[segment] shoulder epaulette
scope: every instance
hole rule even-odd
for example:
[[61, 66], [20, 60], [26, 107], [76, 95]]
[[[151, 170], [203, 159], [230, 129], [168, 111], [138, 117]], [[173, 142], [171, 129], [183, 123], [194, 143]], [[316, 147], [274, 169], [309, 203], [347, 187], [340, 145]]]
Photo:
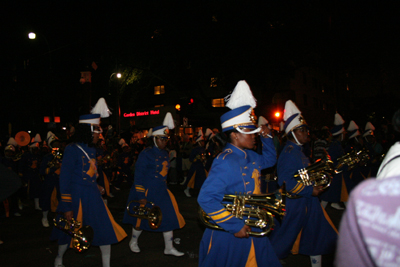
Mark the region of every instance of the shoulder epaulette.
[[221, 158], [223, 161], [226, 157], [227, 156], [233, 152], [232, 149], [228, 148], [226, 149], [220, 153], [217, 157], [217, 159]]

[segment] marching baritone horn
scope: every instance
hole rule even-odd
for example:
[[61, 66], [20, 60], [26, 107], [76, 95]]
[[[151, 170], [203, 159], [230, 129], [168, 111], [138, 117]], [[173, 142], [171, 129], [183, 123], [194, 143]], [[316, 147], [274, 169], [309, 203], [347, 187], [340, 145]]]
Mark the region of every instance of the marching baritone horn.
[[59, 229], [67, 234], [72, 237], [72, 248], [77, 252], [83, 252], [89, 249], [91, 243], [93, 238], [93, 229], [89, 226], [81, 226], [81, 222], [73, 219], [69, 221], [62, 217], [58, 217], [58, 221], [55, 217], [53, 220], [55, 227]]
[[338, 163], [335, 169], [338, 171], [345, 165], [349, 166], [348, 167], [348, 170], [351, 170], [358, 165], [362, 165], [367, 163], [370, 159], [370, 157], [367, 149], [363, 148], [363, 149], [356, 151], [358, 150], [353, 150], [339, 158], [337, 159]]
[[[245, 224], [251, 227], [260, 228], [261, 232], [253, 231], [249, 232], [249, 235], [258, 236], [263, 236], [269, 233], [274, 228], [274, 217], [280, 221], [285, 214], [285, 198], [286, 196], [285, 183], [281, 189], [274, 193], [264, 194], [228, 194], [223, 197], [223, 202], [229, 202], [227, 203], [222, 203], [226, 210], [238, 219], [245, 219]], [[223, 228], [214, 223], [209, 215], [200, 207], [199, 210], [199, 215], [201, 222], [211, 229], [224, 230]]]
[[146, 205], [148, 204], [151, 205], [151, 208], [144, 206], [145, 207], [136, 205], [132, 206], [132, 203], [139, 203], [139, 201], [133, 200], [127, 204], [127, 209], [128, 213], [130, 216], [135, 217], [142, 219], [148, 220], [148, 223], [151, 229], [155, 229], [159, 228], [160, 225], [162, 220], [162, 214], [161, 209], [157, 206], [156, 206], [151, 202], [147, 202]]
[[331, 183], [333, 174], [335, 174], [335, 170], [333, 167], [333, 163], [328, 154], [326, 154], [325, 158], [319, 159], [314, 163], [305, 168], [300, 169], [294, 176], [296, 180], [301, 182], [307, 186], [313, 185], [311, 186], [323, 186], [323, 190], [329, 187]]

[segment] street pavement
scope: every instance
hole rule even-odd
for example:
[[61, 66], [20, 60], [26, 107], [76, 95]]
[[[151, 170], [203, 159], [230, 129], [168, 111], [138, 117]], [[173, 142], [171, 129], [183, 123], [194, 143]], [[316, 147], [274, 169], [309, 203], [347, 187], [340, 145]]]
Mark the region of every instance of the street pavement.
[[[183, 194], [184, 187], [179, 185], [170, 185], [169, 188], [176, 198], [180, 211], [186, 222], [185, 228], [174, 231], [174, 247], [186, 254], [181, 257], [167, 256], [163, 255], [164, 247], [163, 235], [161, 233], [143, 232], [139, 239], [140, 253], [136, 254], [130, 251], [128, 244], [131, 232], [131, 226], [122, 223], [123, 216], [130, 188], [127, 183], [123, 183], [121, 190], [114, 192], [115, 197], [108, 200], [108, 206], [115, 219], [124, 229], [129, 236], [119, 243], [111, 246], [111, 266], [116, 267], [132, 266], [165, 267], [194, 267], [198, 265], [199, 244], [205, 227], [199, 222], [197, 213], [198, 207], [196, 199], [198, 192], [193, 190], [192, 198], [188, 198]], [[23, 200], [24, 206], [20, 217], [0, 218], [0, 239], [5, 243], [0, 246], [0, 266], [4, 267], [27, 266], [47, 266], [52, 267], [57, 253], [57, 243], [49, 239], [52, 228], [44, 228], [41, 223], [42, 213], [34, 209], [33, 200]], [[101, 266], [101, 255], [99, 247], [92, 247], [83, 253], [77, 253], [70, 248], [65, 254], [63, 264], [67, 267], [82, 267]], [[299, 255], [292, 255], [283, 260], [283, 267], [294, 267], [311, 266], [309, 256]], [[328, 206], [326, 210], [335, 225], [338, 226], [343, 212], [334, 209]], [[334, 255], [323, 255], [323, 266], [333, 266]], [[55, 214], [49, 213], [49, 222]]]

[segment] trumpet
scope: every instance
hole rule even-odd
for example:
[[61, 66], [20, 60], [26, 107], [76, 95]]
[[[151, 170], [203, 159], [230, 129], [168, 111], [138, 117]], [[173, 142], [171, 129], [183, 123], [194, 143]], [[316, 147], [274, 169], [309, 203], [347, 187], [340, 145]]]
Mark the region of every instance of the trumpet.
[[[286, 194], [285, 185], [283, 185], [281, 189], [274, 193], [266, 194], [228, 194], [223, 197], [223, 201], [228, 203], [223, 203], [224, 208], [237, 218], [241, 219], [245, 218], [245, 224], [252, 227], [260, 228], [263, 231], [259, 232], [251, 231], [248, 235], [259, 236], [263, 236], [269, 233], [274, 228], [274, 217], [281, 221], [285, 214], [285, 200]], [[208, 227], [214, 229], [223, 230], [223, 228], [212, 222], [211, 218], [200, 206], [198, 213], [199, 213], [200, 221]]]
[[333, 167], [333, 163], [330, 158], [328, 153], [325, 158], [317, 160], [314, 164], [312, 164], [305, 168], [299, 170], [294, 176], [296, 180], [301, 182], [307, 186], [313, 185], [311, 186], [323, 186], [323, 190], [329, 187], [331, 183], [333, 174], [335, 174], [335, 170]]
[[336, 167], [335, 166], [335, 170], [339, 171], [344, 165], [348, 165], [348, 170], [352, 170], [354, 168], [358, 165], [365, 165], [370, 159], [370, 157], [367, 149], [363, 148], [363, 149], [356, 151], [358, 150], [352, 150], [351, 152], [347, 153], [338, 159], [338, 163]]
[[136, 217], [142, 219], [148, 220], [148, 223], [151, 229], [158, 229], [161, 223], [162, 219], [162, 214], [161, 209], [157, 206], [156, 206], [151, 202], [147, 202], [148, 205], [149, 203], [152, 207], [151, 208], [144, 206], [146, 207], [136, 206], [138, 205], [130, 207], [132, 203], [139, 203], [139, 201], [131, 200], [127, 205], [127, 210], [129, 215], [133, 217]]
[[[57, 218], [59, 219], [54, 218], [53, 220], [55, 227], [59, 229], [67, 234], [72, 237], [72, 246], [75, 251], [80, 253], [86, 251], [90, 246], [91, 242], [93, 238], [93, 229], [89, 226], [81, 226], [81, 222], [77, 221], [73, 219], [69, 221], [62, 217]], [[63, 221], [65, 223], [63, 226]]]

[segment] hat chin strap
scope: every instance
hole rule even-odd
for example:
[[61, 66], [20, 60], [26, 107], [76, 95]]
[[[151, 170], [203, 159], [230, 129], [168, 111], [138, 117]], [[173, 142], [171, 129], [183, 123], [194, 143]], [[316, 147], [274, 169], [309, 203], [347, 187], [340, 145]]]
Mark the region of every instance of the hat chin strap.
[[159, 148], [157, 144], [155, 139], [157, 138], [154, 136], [153, 137], [153, 141], [156, 147]]
[[239, 132], [243, 134], [253, 134], [257, 133], [261, 131], [261, 127], [258, 128], [252, 131], [248, 132], [242, 130], [238, 127], [234, 128]]
[[295, 140], [298, 145], [302, 146], [303, 144], [300, 143], [297, 139], [293, 131], [292, 132], [292, 136], [293, 136]]

